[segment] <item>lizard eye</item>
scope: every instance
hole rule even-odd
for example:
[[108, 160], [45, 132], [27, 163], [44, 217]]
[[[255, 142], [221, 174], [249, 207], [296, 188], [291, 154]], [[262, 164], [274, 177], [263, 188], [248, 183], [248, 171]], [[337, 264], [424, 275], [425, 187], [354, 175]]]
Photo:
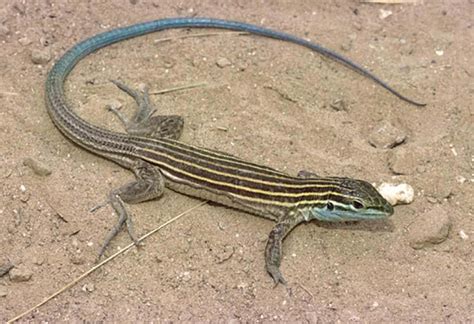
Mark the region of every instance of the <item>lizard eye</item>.
[[364, 208], [364, 205], [360, 202], [356, 200], [352, 202], [353, 207], [357, 209], [361, 209]]
[[329, 211], [331, 211], [335, 208], [334, 207], [333, 203], [329, 202], [328, 201], [326, 206]]

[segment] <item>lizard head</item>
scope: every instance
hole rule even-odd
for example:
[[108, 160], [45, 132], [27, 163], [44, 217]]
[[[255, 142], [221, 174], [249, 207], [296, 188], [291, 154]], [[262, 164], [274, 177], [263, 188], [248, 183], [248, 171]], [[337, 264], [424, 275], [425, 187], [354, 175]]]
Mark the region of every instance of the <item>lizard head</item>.
[[388, 201], [382, 197], [376, 189], [372, 185], [365, 181], [361, 180], [345, 178], [330, 178], [333, 180], [337, 180], [338, 184], [336, 187], [338, 189], [329, 192], [324, 201], [316, 205], [309, 207], [309, 217], [324, 221], [338, 221], [369, 220], [386, 218], [392, 215], [394, 210]]

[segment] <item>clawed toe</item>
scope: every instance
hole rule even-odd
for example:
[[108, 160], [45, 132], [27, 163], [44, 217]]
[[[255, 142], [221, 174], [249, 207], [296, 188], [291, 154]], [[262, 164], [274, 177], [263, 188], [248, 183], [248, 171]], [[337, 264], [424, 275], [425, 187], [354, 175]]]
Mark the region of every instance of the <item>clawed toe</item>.
[[267, 271], [270, 275], [274, 281], [275, 285], [275, 287], [279, 285], [280, 284], [286, 285], [287, 283], [278, 267], [274, 266], [267, 266]]

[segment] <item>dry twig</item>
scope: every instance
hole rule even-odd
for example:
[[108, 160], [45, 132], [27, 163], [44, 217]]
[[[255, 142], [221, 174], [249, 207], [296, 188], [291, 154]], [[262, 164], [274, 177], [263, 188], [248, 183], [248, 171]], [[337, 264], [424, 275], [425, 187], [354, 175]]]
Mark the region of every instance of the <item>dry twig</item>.
[[[6, 323], [10, 324], [20, 319], [38, 308], [62, 293], [75, 285], [80, 281], [85, 278], [98, 269], [118, 256], [122, 254], [126, 251], [135, 246], [135, 243], [132, 243], [127, 246], [96, 265], [60, 289], [36, 305], [24, 312], [18, 315], [11, 319]], [[150, 236], [157, 232], [166, 226], [174, 222], [183, 216], [187, 214], [193, 210], [207, 203], [207, 200], [200, 203], [181, 213], [144, 235], [138, 239], [138, 243], [144, 240]]]

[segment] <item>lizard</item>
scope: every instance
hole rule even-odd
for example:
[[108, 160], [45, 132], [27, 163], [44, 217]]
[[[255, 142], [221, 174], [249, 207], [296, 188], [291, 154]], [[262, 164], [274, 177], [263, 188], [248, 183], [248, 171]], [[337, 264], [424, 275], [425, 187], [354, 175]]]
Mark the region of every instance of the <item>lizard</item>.
[[110, 204], [118, 217], [118, 223], [108, 233], [99, 255], [103, 254], [107, 246], [125, 224], [131, 239], [136, 242], [131, 215], [127, 211], [126, 205], [158, 198], [162, 195], [165, 187], [177, 192], [203, 199], [269, 219], [276, 222], [270, 233], [265, 249], [265, 268], [276, 284], [287, 283], [280, 270], [283, 240], [294, 227], [301, 223], [313, 220], [338, 221], [383, 219], [392, 215], [395, 210], [377, 191], [372, 185], [363, 180], [335, 176], [321, 177], [312, 172], [302, 171], [295, 177], [269, 167], [245, 161], [237, 157], [218, 151], [195, 146], [179, 141], [184, 122], [180, 116], [156, 116], [150, 101], [148, 91], [140, 92], [130, 88], [123, 83], [114, 81], [119, 88], [135, 99], [138, 108], [130, 120], [115, 109], [111, 109], [125, 125], [127, 133], [115, 132], [93, 125], [76, 114], [73, 109], [73, 104], [65, 97], [64, 84], [73, 67], [83, 58], [93, 52], [117, 42], [158, 31], [177, 28], [215, 28], [245, 32], [300, 45], [345, 65], [373, 81], [404, 101], [417, 106], [425, 105], [404, 96], [369, 71], [341, 55], [320, 45], [286, 33], [247, 23], [219, 19], [194, 17], [161, 19], [118, 28], [95, 35], [75, 45], [59, 58], [48, 73], [45, 86], [47, 111], [56, 127], [70, 140], [81, 147], [131, 170], [135, 176], [135, 180], [110, 192], [105, 203], [99, 206]]

